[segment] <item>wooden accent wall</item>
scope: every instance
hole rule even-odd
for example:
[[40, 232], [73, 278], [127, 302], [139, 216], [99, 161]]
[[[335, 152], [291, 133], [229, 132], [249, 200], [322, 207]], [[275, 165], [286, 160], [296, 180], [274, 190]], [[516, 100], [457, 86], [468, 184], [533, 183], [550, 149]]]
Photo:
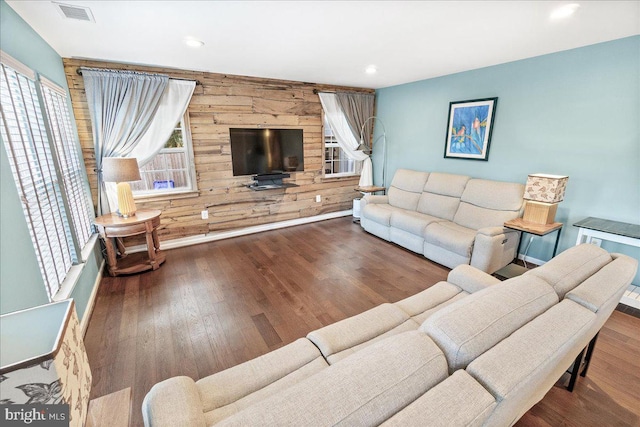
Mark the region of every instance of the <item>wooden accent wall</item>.
[[[350, 209], [354, 198], [359, 195], [354, 190], [359, 181], [358, 177], [325, 179], [323, 175], [324, 146], [322, 128], [322, 110], [319, 98], [313, 90], [326, 91], [345, 90], [372, 93], [372, 89], [353, 88], [162, 68], [137, 66], [75, 59], [63, 59], [81, 145], [95, 205], [97, 181], [92, 131], [82, 77], [76, 73], [79, 67], [126, 69], [167, 74], [171, 77], [197, 80], [202, 83], [196, 87], [188, 109], [191, 128], [197, 178], [198, 194], [191, 197], [136, 201], [138, 209], [159, 209], [163, 212], [159, 234], [162, 240], [205, 234], [209, 232], [240, 228]], [[259, 128], [264, 127], [304, 129], [304, 171], [291, 173], [291, 180], [299, 187], [262, 191], [249, 190], [245, 185], [252, 181], [250, 176], [234, 177], [232, 172], [229, 127]], [[209, 219], [201, 220], [201, 210], [209, 210]], [[314, 202], [317, 194], [323, 196], [320, 203]]]

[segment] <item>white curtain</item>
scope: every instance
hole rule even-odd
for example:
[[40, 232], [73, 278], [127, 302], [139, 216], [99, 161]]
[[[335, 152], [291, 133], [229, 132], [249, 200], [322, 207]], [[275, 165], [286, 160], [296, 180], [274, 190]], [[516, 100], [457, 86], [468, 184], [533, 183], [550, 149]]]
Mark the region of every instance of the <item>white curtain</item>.
[[147, 131], [142, 137], [134, 148], [126, 157], [135, 157], [140, 167], [146, 164], [162, 149], [185, 112], [192, 96], [195, 86], [195, 81], [177, 80], [171, 79], [160, 100], [160, 103], [152, 122]]
[[[193, 93], [195, 86], [195, 81], [176, 80], [170, 79], [160, 99], [159, 105], [148, 129], [131, 151], [132, 152], [122, 157], [136, 158], [140, 168], [152, 160], [155, 155], [162, 149], [174, 130], [176, 125], [181, 119], [187, 108]], [[106, 183], [105, 187], [110, 206], [117, 206], [117, 188], [115, 183]]]
[[343, 112], [338, 103], [337, 96], [335, 93], [318, 93], [327, 120], [329, 123], [339, 145], [350, 159], [363, 162], [359, 185], [362, 186], [369, 186], [373, 184], [372, 165], [370, 157], [363, 152], [357, 150], [359, 143], [358, 139], [354, 135]]
[[98, 181], [98, 199], [97, 214], [102, 215], [111, 211], [106, 189], [102, 177], [102, 159], [106, 157], [125, 157], [131, 152], [139, 140], [146, 132], [154, 116], [165, 88], [168, 84], [168, 75], [157, 75], [127, 71], [106, 70], [83, 68], [82, 72], [89, 111], [92, 123]]

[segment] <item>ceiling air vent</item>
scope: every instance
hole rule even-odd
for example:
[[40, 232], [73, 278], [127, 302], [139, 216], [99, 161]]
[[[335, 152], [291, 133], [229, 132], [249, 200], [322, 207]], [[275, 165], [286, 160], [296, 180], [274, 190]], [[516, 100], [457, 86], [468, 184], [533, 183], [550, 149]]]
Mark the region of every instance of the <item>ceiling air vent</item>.
[[78, 20], [82, 21], [95, 22], [95, 20], [91, 11], [88, 7], [78, 6], [65, 4], [56, 2], [52, 2], [56, 7], [62, 15], [64, 17], [70, 19]]

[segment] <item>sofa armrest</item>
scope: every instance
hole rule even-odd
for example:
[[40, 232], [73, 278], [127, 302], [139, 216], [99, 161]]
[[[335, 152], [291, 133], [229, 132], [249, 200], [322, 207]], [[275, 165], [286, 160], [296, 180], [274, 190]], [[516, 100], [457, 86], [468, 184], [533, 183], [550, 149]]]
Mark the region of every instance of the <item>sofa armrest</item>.
[[457, 286], [469, 293], [472, 293], [502, 282], [500, 280], [478, 269], [466, 264], [462, 264], [454, 268], [449, 274], [447, 280], [448, 282]]
[[[478, 232], [474, 242], [470, 265], [490, 274], [509, 264], [516, 257], [519, 240], [520, 232], [513, 230], [505, 229], [505, 232], [494, 234], [485, 234]], [[486, 230], [487, 233], [492, 233], [496, 231], [492, 229], [502, 229], [502, 227], [488, 227], [480, 230]]]
[[488, 227], [482, 228], [477, 231], [477, 234], [480, 234], [491, 237], [501, 235], [499, 234], [504, 234], [510, 231], [513, 232], [513, 230], [508, 229], [504, 227], [498, 226], [494, 227]]
[[200, 426], [205, 427], [206, 425], [200, 394], [193, 379], [185, 376], [171, 378], [154, 385], [144, 399], [142, 406], [143, 421], [146, 427]]
[[389, 202], [388, 196], [384, 195], [370, 195], [370, 194], [363, 197], [363, 200], [367, 202], [367, 203], [376, 204], [388, 204]]

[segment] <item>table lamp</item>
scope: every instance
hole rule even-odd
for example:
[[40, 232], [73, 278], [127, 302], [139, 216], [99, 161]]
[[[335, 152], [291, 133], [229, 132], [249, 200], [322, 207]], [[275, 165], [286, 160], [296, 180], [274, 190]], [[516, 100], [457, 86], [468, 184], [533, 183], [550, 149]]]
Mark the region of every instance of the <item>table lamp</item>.
[[117, 182], [118, 205], [118, 209], [117, 213], [122, 217], [127, 218], [135, 215], [136, 207], [129, 181], [134, 181], [141, 180], [141, 176], [136, 158], [126, 158], [106, 157], [102, 159], [103, 182]]
[[537, 173], [528, 175], [523, 198], [527, 201], [526, 202], [523, 218], [526, 221], [541, 224], [549, 224], [554, 223], [558, 204], [563, 200], [568, 179], [568, 176], [554, 175]]

